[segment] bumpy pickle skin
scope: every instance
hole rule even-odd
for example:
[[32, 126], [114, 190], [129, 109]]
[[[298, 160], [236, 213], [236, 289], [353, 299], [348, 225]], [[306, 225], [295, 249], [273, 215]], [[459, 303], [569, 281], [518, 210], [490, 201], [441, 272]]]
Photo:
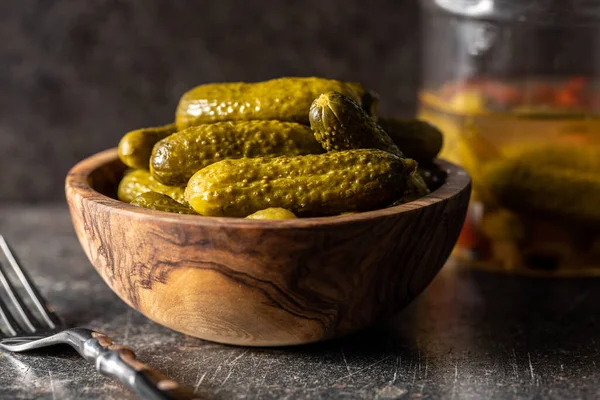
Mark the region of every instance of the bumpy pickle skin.
[[406, 156], [414, 159], [419, 162], [429, 162], [436, 158], [440, 151], [443, 145], [443, 136], [440, 130], [428, 122], [415, 119], [403, 119], [380, 117], [377, 122], [390, 137], [396, 145]]
[[[309, 113], [310, 122], [316, 139], [326, 151], [335, 151], [355, 149], [380, 149], [395, 155], [401, 158], [405, 157], [403, 153], [394, 143], [387, 133], [371, 118], [365, 112], [356, 102], [343, 94], [335, 92], [331, 92], [320, 95], [312, 104]], [[408, 179], [406, 192], [401, 201], [406, 203], [431, 193], [421, 176], [414, 172]]]
[[327, 92], [315, 99], [310, 108], [309, 117], [311, 127], [318, 142], [328, 151], [336, 151], [365, 148], [380, 149], [399, 156], [405, 157], [392, 140], [374, 120], [370, 118], [357, 102], [342, 93], [336, 92]]
[[177, 186], [166, 186], [155, 180], [151, 175], [149, 171], [142, 169], [138, 169], [128, 172], [122, 179], [118, 188], [118, 199], [125, 202], [129, 203], [141, 194], [152, 191], [166, 195], [171, 198], [180, 203], [186, 203], [184, 196], [185, 187]]
[[361, 107], [373, 120], [377, 121], [378, 119], [379, 94], [373, 91], [368, 89], [358, 82], [346, 82], [347, 85], [360, 97], [361, 101]]
[[288, 210], [283, 208], [274, 207], [260, 210], [252, 214], [247, 216], [246, 219], [263, 219], [276, 220], [293, 219], [297, 218], [295, 214]]
[[307, 111], [315, 98], [323, 92], [336, 91], [346, 94], [360, 104], [360, 98], [351, 88], [341, 81], [312, 77], [287, 77], [267, 81], [252, 83], [239, 82], [206, 84], [198, 86], [185, 93], [180, 100], [176, 112], [176, 123], [178, 128], [182, 129], [198, 124], [221, 121], [242, 120], [275, 120], [302, 123], [308, 125]]
[[160, 140], [165, 138], [177, 131], [175, 124], [173, 123], [167, 125], [156, 127], [143, 128], [131, 131], [124, 135], [119, 143], [118, 150], [119, 157], [124, 164], [131, 168], [140, 169], [149, 169], [149, 162], [153, 146]]
[[243, 217], [260, 210], [272, 207], [281, 207], [289, 210], [299, 217], [306, 216], [334, 215], [345, 212], [364, 211], [385, 207], [403, 194], [408, 176], [416, 170], [415, 160], [403, 159], [381, 150], [363, 149], [304, 156], [267, 158], [249, 158], [226, 160], [213, 164], [197, 172], [190, 180], [186, 189], [186, 198], [191, 206], [201, 215], [236, 217]]
[[136, 197], [130, 204], [149, 209], [174, 213], [192, 215], [198, 215], [195, 211], [188, 206], [185, 205], [174, 200], [167, 195], [155, 192], [146, 192]]
[[514, 159], [509, 159], [495, 162], [485, 167], [483, 174], [489, 193], [500, 205], [512, 210], [540, 214], [572, 221], [574, 220], [587, 224], [600, 224], [600, 175], [593, 171], [581, 171], [573, 169], [554, 168], [540, 165], [533, 165], [526, 160]]
[[194, 126], [178, 132], [160, 141], [155, 145], [151, 155], [150, 168], [152, 175], [160, 182], [167, 185], [179, 185], [186, 184], [191, 176], [199, 170], [211, 164], [224, 159], [231, 158], [274, 156], [286, 155], [291, 156], [323, 153], [322, 149], [308, 126], [290, 122], [254, 120], [256, 121], [230, 121]]

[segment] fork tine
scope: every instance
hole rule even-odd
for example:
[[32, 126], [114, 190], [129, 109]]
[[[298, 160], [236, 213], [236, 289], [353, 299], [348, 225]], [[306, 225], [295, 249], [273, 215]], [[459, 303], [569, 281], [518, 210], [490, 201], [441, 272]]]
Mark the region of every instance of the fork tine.
[[[18, 316], [20, 316], [22, 324], [24, 324], [23, 328], [31, 333], [36, 332], [36, 327], [33, 325], [35, 321], [18, 295], [14, 287], [7, 276], [2, 263], [0, 263], [0, 283], [3, 287]], [[4, 303], [4, 312], [6, 317], [10, 318], [11, 314], [7, 307]]]
[[23, 335], [27, 333], [22, 329], [18, 323], [14, 318], [2, 300], [0, 298], [0, 321], [6, 329], [9, 336], [14, 336]]
[[41, 295], [28, 275], [20, 266], [16, 256], [11, 250], [8, 244], [2, 235], [0, 235], [0, 247], [12, 268], [32, 301], [49, 329], [55, 329], [60, 324], [60, 320], [50, 308], [45, 300]]

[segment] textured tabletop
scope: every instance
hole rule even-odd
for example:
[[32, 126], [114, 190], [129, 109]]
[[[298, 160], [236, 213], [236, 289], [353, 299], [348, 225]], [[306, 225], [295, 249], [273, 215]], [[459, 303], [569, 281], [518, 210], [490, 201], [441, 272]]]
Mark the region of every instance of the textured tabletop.
[[[67, 322], [96, 329], [135, 349], [139, 358], [180, 381], [195, 387], [204, 398], [286, 398], [293, 399], [316, 398], [434, 399], [439, 398], [475, 399], [508, 398], [600, 398], [600, 371], [599, 330], [600, 292], [598, 279], [570, 279], [566, 280], [518, 278], [473, 271], [459, 266], [446, 266], [429, 288], [407, 309], [396, 317], [370, 330], [341, 340], [303, 347], [270, 349], [225, 346], [188, 337], [157, 325], [129, 308], [108, 289], [87, 260], [73, 232], [65, 205], [0, 206], [0, 231], [11, 243], [47, 298]], [[67, 349], [15, 355], [0, 352], [0, 399], [127, 399], [133, 397], [119, 384], [96, 374], [93, 367]]]

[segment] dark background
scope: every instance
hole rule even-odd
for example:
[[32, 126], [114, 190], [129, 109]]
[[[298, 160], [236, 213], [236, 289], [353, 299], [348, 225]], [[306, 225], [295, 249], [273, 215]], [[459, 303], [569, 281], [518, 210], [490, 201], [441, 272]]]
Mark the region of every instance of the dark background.
[[227, 0], [221, 1], [145, 0], [133, 1], [85, 0], [21, 0], [0, 2], [0, 156], [0, 201], [63, 201], [63, 180], [69, 168], [82, 158], [104, 149], [116, 146], [120, 137], [128, 130], [172, 121], [177, 100], [185, 90], [197, 84], [214, 81], [260, 80], [289, 75], [303, 76], [310, 75], [361, 81], [381, 94], [381, 113], [411, 115], [418, 81], [419, 49], [417, 0], [306, 0], [297, 2], [274, 0], [261, 1]]

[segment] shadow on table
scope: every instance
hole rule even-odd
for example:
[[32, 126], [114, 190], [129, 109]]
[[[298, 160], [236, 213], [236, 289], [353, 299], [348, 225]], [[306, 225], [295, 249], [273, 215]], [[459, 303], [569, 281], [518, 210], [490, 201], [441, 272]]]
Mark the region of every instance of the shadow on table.
[[[371, 328], [340, 339], [298, 347], [289, 347], [282, 349], [300, 355], [320, 354], [343, 351], [346, 357], [369, 357], [400, 356], [410, 359], [426, 358], [443, 364], [455, 357], [467, 355], [474, 362], [486, 363], [490, 360], [509, 363], [518, 358], [537, 357], [550, 361], [560, 359], [563, 366], [600, 361], [600, 352], [595, 348], [590, 348], [600, 336], [598, 321], [600, 306], [600, 278], [590, 278], [548, 279], [505, 275], [461, 268], [456, 268], [441, 273], [426, 291], [411, 305], [396, 316]], [[582, 361], [581, 354], [586, 354], [586, 359]]]

